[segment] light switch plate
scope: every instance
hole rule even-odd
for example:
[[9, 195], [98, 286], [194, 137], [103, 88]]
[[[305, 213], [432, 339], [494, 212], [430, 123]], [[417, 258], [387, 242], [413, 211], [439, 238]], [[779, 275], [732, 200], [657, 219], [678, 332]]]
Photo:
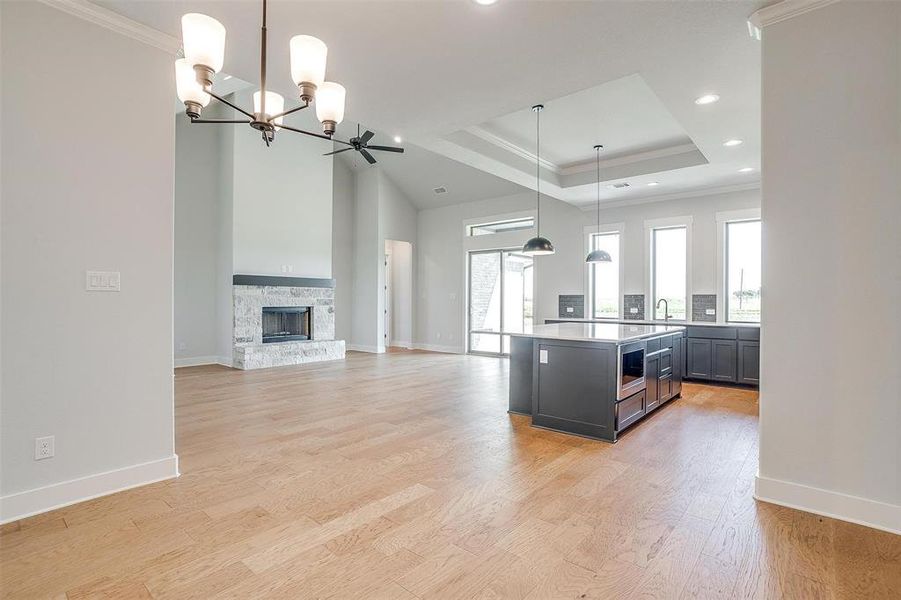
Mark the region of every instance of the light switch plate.
[[548, 364], [548, 350], [541, 349], [540, 351], [539, 349], [539, 360], [540, 364]]
[[566, 307], [566, 312], [569, 313], [573, 313], [574, 311], [574, 307]]
[[119, 292], [121, 288], [120, 281], [120, 272], [96, 271], [86, 271], [86, 291], [96, 291]]
[[636, 307], [630, 307], [629, 311], [631, 315], [632, 314], [638, 314], [638, 308]]

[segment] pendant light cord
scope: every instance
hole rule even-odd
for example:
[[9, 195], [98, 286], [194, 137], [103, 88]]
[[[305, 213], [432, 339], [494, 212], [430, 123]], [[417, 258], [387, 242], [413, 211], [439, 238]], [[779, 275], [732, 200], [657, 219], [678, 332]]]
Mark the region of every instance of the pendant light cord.
[[597, 233], [600, 233], [600, 186], [601, 182], [600, 175], [600, 160], [599, 155], [601, 147], [599, 144], [596, 148], [597, 176]]
[[539, 106], [536, 111], [536, 185], [537, 199], [536, 222], [536, 235], [540, 238], [540, 113], [543, 107]]
[[267, 55], [267, 0], [262, 0], [263, 7], [262, 14], [261, 41], [261, 55], [260, 53], [261, 67], [260, 98], [260, 108], [261, 118], [265, 119], [266, 111], [266, 77]]

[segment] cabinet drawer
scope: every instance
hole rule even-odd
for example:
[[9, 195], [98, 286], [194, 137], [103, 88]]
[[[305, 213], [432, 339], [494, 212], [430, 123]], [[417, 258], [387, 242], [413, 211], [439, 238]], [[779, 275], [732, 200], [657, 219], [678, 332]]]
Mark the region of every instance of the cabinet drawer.
[[616, 419], [616, 429], [618, 432], [636, 421], [644, 415], [646, 410], [645, 405], [646, 394], [644, 390], [619, 402], [616, 408], [617, 412]]
[[728, 339], [733, 340], [737, 339], [737, 327], [717, 327], [689, 326], [687, 329], [687, 337], [692, 338], [719, 339]]
[[760, 328], [743, 327], [738, 329], [738, 340], [759, 341], [760, 337]]
[[673, 362], [673, 356], [672, 352], [667, 350], [661, 353], [659, 359], [659, 371], [661, 375], [669, 374], [672, 370]]

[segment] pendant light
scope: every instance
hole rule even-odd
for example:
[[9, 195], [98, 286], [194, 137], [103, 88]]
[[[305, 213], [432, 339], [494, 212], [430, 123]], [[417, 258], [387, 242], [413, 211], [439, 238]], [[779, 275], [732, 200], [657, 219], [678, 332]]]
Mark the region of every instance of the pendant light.
[[540, 113], [545, 106], [539, 104], [532, 107], [532, 111], [536, 113], [536, 189], [537, 195], [536, 218], [536, 236], [528, 240], [524, 245], [522, 251], [523, 254], [533, 256], [554, 254], [555, 250], [553, 244], [547, 238], [541, 237], [540, 232]]
[[[600, 233], [600, 188], [601, 184], [600, 169], [600, 160], [599, 155], [603, 145], [595, 145], [597, 170], [597, 233]], [[593, 249], [588, 254], [585, 261], [589, 263], [606, 262], [613, 262], [609, 253], [601, 249]]]

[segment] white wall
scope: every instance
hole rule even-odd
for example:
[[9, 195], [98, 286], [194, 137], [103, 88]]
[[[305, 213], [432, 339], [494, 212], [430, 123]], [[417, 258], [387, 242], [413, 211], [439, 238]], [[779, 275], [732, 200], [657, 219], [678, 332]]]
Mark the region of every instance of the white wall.
[[[2, 194], [2, 432], [1, 520], [177, 474], [173, 429], [172, 351], [174, 142], [172, 56], [40, 3], [0, 2], [2, 73]], [[85, 292], [85, 270], [121, 271], [121, 292]], [[131, 118], [126, 126], [97, 124], [97, 106], [120, 106]], [[34, 461], [34, 437], [55, 435], [55, 458]]]
[[192, 125], [182, 113], [175, 117], [176, 126], [175, 211], [174, 311], [175, 355], [176, 365], [215, 362], [218, 353], [218, 306], [219, 274], [216, 267], [219, 256], [219, 228], [221, 205], [221, 155], [225, 128], [211, 125]]
[[[321, 155], [332, 150], [331, 142], [287, 131], [278, 132], [274, 143], [267, 149], [258, 132], [247, 126], [233, 127], [234, 143], [233, 190], [234, 239], [233, 244], [234, 272], [241, 274], [265, 274], [320, 278], [330, 278], [332, 265], [332, 209], [333, 159]], [[250, 92], [235, 94], [238, 106], [252, 106]], [[284, 272], [282, 266], [289, 266], [292, 270]]]
[[352, 334], [353, 288], [354, 244], [355, 178], [352, 170], [341, 160], [335, 158], [333, 169], [333, 207], [332, 230], [332, 276], [336, 281], [335, 295], [336, 339], [351, 340]]
[[355, 183], [354, 224], [353, 307], [352, 314], [352, 333], [349, 349], [377, 352], [380, 346], [379, 333], [379, 268], [384, 256], [384, 245], [379, 238], [379, 171], [375, 169], [366, 169], [356, 174]]
[[[415, 244], [417, 240], [417, 210], [409, 200], [383, 172], [379, 172], [379, 205], [378, 222], [379, 248], [385, 250], [387, 240], [406, 242], [411, 245], [408, 265], [402, 260], [408, 251], [404, 249], [397, 250], [401, 254], [399, 267], [413, 269], [416, 261], [412, 254], [415, 250]], [[383, 291], [385, 283], [385, 260], [380, 260], [378, 264], [378, 289]], [[377, 318], [378, 329], [377, 334], [380, 348], [384, 350], [384, 318]], [[412, 313], [403, 319], [399, 313], [394, 314], [403, 322], [413, 323], [415, 318], [415, 304], [409, 303], [408, 310]], [[385, 294], [378, 293], [377, 315], [383, 315], [385, 308]], [[413, 342], [412, 324], [409, 336], [398, 341]], [[411, 280], [409, 284], [411, 293], [415, 286], [415, 281]], [[399, 291], [403, 293], [408, 289], [402, 285]]]
[[[511, 196], [420, 211], [418, 219], [418, 307], [416, 341], [422, 346], [443, 351], [462, 352], [465, 344], [466, 254], [469, 250], [518, 247], [535, 234], [535, 229], [509, 233], [475, 237], [464, 237], [464, 221], [535, 214], [535, 193], [525, 193]], [[760, 207], [760, 192], [752, 191], [704, 196], [602, 209], [601, 223], [623, 223], [624, 294], [646, 293], [645, 263], [648, 259], [645, 237], [645, 220], [689, 215], [693, 219], [692, 252], [693, 293], [717, 293], [716, 275], [717, 237], [716, 213]], [[580, 210], [566, 203], [542, 197], [541, 233], [555, 244], [555, 255], [535, 257], [535, 306], [536, 324], [558, 316], [558, 294], [582, 294], [586, 292], [586, 226], [596, 223], [596, 212]]]
[[901, 3], [839, 2], [766, 27], [763, 36], [763, 226], [764, 236], [760, 462], [757, 497], [901, 533], [901, 362], [901, 323], [897, 316], [901, 295], [901, 124]]

